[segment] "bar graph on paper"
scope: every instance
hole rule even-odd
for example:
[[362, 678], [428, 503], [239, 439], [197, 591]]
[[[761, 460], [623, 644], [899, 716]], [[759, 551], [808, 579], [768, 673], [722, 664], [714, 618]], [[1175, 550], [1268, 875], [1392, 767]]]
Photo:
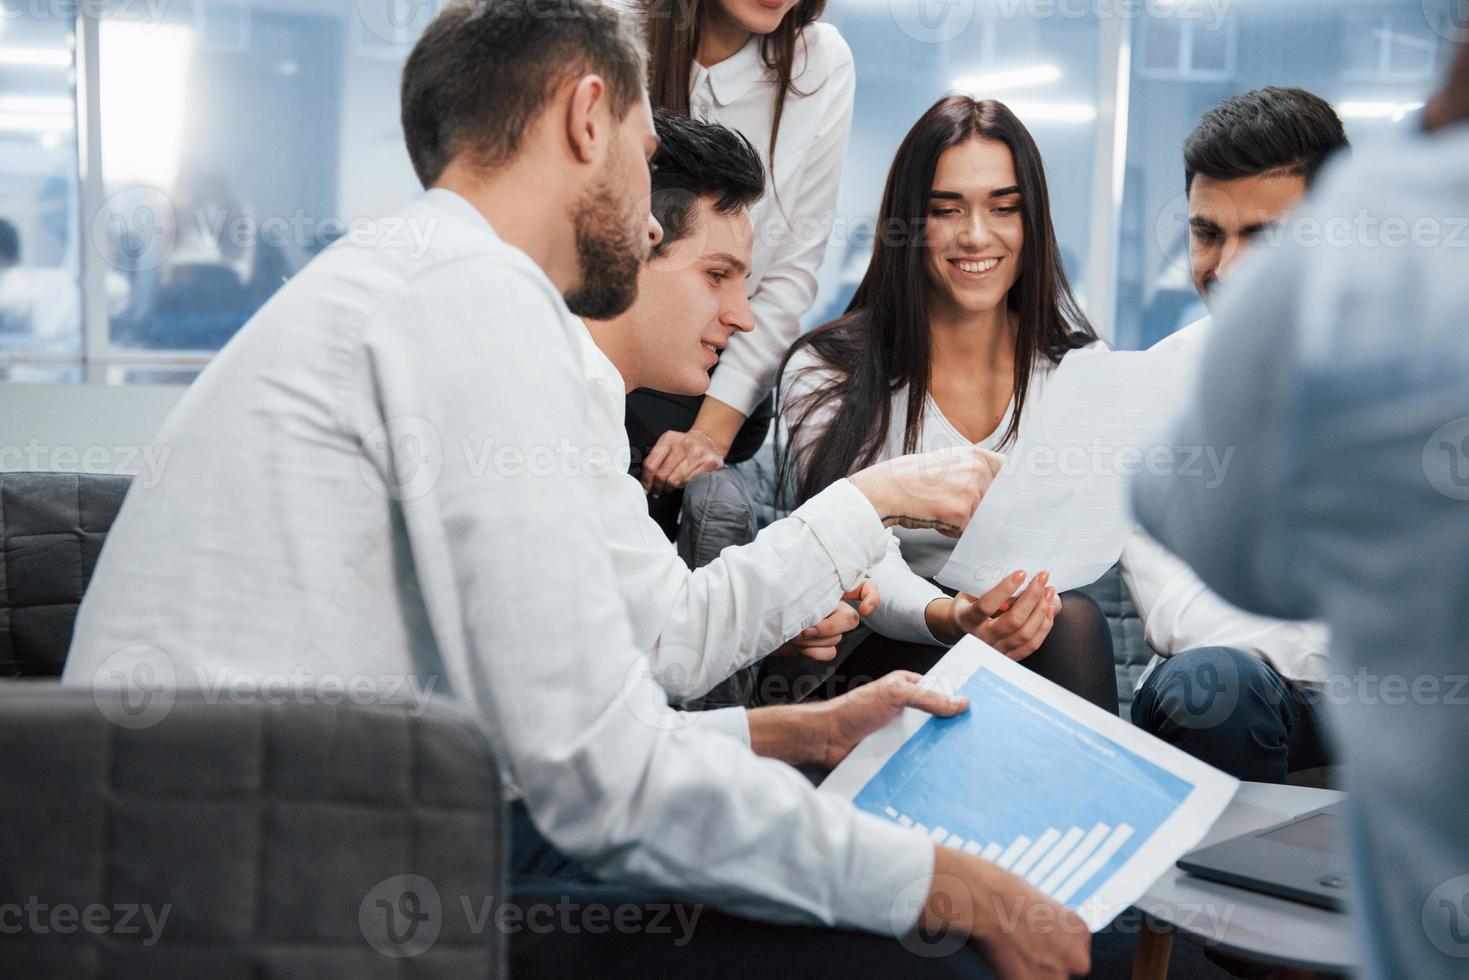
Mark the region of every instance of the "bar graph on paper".
[[[853, 798], [858, 807], [924, 833], [938, 843], [994, 861], [1067, 907], [1078, 908], [1172, 815], [1193, 789], [1193, 785], [1071, 718], [987, 669], [978, 669], [958, 692], [972, 699], [970, 711], [956, 718], [930, 720], [896, 752]], [[954, 788], [984, 786], [984, 799], [956, 798]]]

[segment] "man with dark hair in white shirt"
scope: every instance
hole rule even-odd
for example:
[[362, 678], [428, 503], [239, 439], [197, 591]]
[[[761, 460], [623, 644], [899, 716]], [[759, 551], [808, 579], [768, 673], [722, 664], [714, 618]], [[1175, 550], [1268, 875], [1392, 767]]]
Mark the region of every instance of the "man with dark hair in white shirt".
[[[1121, 557], [1122, 575], [1138, 609], [1147, 642], [1159, 653], [1140, 680], [1131, 714], [1135, 724], [1236, 777], [1254, 781], [1284, 783], [1289, 772], [1329, 764], [1321, 715], [1322, 684], [1326, 677], [1327, 633], [1322, 624], [1289, 622], [1251, 615], [1231, 606], [1207, 588], [1187, 566], [1139, 530]], [[1189, 263], [1195, 288], [1211, 306], [1217, 289], [1254, 245], [1276, 232], [1328, 159], [1349, 146], [1342, 122], [1327, 101], [1298, 88], [1266, 88], [1231, 97], [1205, 114], [1184, 144], [1185, 182], [1189, 197]], [[1157, 344], [1155, 349], [1201, 350], [1211, 326], [1206, 318]]]
[[1466, 692], [1469, 576], [1469, 331], [1469, 37], [1460, 18], [1450, 81], [1426, 106], [1421, 123], [1329, 169], [1276, 247], [1253, 254], [1221, 296], [1199, 383], [1166, 445], [1236, 447], [1235, 461], [1218, 484], [1175, 473], [1140, 475], [1134, 498], [1144, 524], [1226, 598], [1262, 615], [1323, 618], [1332, 631], [1327, 707], [1345, 775], [1351, 897], [1365, 980], [1463, 980], [1469, 960], [1469, 702]]
[[[407, 680], [474, 713], [537, 834], [608, 888], [639, 886], [770, 924], [708, 913], [682, 946], [653, 932], [567, 930], [511, 937], [516, 972], [540, 977], [591, 967], [604, 976], [815, 972], [964, 976], [1054, 977], [1086, 973], [1090, 943], [1083, 921], [1006, 871], [815, 791], [795, 769], [759, 755], [715, 715], [674, 714], [633, 639], [597, 512], [578, 315], [614, 318], [635, 300], [640, 267], [662, 232], [649, 213], [649, 159], [657, 148], [637, 34], [610, 8], [590, 0], [481, 0], [449, 6], [428, 29], [404, 68], [403, 123], [413, 164], [430, 192], [365, 233], [333, 245], [276, 294], [203, 373], [158, 433], [170, 463], [158, 482], [132, 485], [79, 613], [64, 683], [226, 689], [289, 677], [302, 701], [341, 691], [393, 693]], [[993, 475], [991, 459], [959, 450], [944, 457], [897, 459], [838, 483], [793, 515], [798, 548], [824, 550], [828, 567], [802, 572], [816, 618], [856, 586], [888, 549], [889, 523], [921, 523], [959, 533]], [[911, 955], [897, 940], [921, 928], [956, 932], [969, 942], [943, 958]], [[799, 749], [811, 726], [773, 726], [770, 751]], [[948, 713], [963, 707], [931, 691], [927, 702]], [[627, 891], [589, 892], [607, 910]]]

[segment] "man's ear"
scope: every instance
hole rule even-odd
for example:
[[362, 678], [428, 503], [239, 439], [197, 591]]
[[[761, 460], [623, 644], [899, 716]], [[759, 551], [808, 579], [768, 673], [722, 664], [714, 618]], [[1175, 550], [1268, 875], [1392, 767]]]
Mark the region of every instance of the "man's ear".
[[583, 163], [591, 163], [596, 157], [599, 149], [610, 137], [610, 132], [605, 120], [606, 114], [601, 111], [607, 97], [606, 83], [599, 75], [585, 75], [573, 84], [566, 114], [566, 134], [568, 148], [576, 160]]

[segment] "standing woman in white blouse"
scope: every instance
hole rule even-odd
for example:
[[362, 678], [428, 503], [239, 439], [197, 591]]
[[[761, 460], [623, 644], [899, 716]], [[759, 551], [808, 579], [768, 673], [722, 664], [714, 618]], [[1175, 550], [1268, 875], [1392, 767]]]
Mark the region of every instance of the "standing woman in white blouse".
[[801, 319], [816, 299], [818, 270], [826, 249], [851, 125], [855, 83], [852, 52], [835, 27], [818, 21], [827, 0], [657, 0], [638, 0], [645, 27], [650, 59], [650, 93], [654, 105], [715, 121], [744, 135], [756, 147], [769, 175], [766, 195], [751, 212], [756, 234], [748, 285], [756, 330], [734, 337], [715, 370], [707, 397], [691, 398], [641, 391], [629, 397], [627, 421], [632, 448], [645, 453], [643, 486], [662, 498], [653, 509], [667, 529], [677, 515], [677, 491], [698, 475], [752, 456], [766, 437], [771, 417], [771, 394], [783, 356], [801, 332]]

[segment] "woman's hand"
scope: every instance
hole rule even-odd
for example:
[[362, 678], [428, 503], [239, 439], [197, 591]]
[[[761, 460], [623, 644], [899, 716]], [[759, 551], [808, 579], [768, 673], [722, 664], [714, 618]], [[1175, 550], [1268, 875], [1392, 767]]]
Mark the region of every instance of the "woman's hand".
[[931, 632], [942, 642], [952, 645], [965, 635], [974, 635], [1013, 660], [1024, 660], [1044, 643], [1054, 625], [1055, 616], [1061, 610], [1061, 601], [1049, 584], [1049, 573], [1040, 573], [1022, 593], [1014, 594], [1025, 579], [1025, 571], [1017, 571], [981, 597], [962, 593], [953, 598], [934, 600], [924, 612]]
[[697, 476], [724, 468], [724, 454], [718, 450], [710, 436], [696, 429], [688, 432], [666, 431], [659, 439], [644, 461], [642, 468], [642, 484], [645, 492], [657, 495], [670, 490], [683, 488]]
[[881, 728], [910, 706], [940, 717], [952, 717], [969, 709], [969, 699], [961, 697], [950, 697], [934, 689], [920, 687], [921, 676], [911, 671], [896, 671], [817, 707], [823, 713], [824, 745], [817, 760], [828, 769], [835, 768], [865, 737]]
[[[793, 657], [797, 656], [819, 662], [828, 662], [835, 659], [841, 639], [860, 625], [862, 617], [870, 615], [879, 607], [880, 598], [876, 583], [866, 579], [855, 589], [843, 595], [841, 604], [827, 617], [815, 625], [806, 629], [771, 654], [772, 656]], [[855, 609], [849, 602], [858, 602]]]
[[876, 464], [851, 476], [851, 481], [870, 501], [883, 523], [889, 526], [934, 529], [949, 537], [959, 538], [979, 503], [1003, 465], [1004, 456], [976, 447], [954, 447], [922, 454], [899, 457]]

